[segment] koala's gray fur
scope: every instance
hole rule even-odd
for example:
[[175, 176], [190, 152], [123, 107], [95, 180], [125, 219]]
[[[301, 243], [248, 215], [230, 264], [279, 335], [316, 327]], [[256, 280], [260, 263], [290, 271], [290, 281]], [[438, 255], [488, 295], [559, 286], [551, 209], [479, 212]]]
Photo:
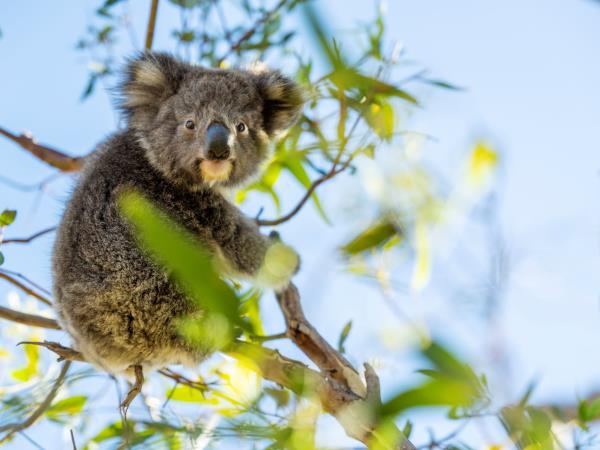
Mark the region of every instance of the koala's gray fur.
[[[127, 120], [127, 128], [101, 143], [85, 166], [62, 220], [53, 254], [54, 294], [61, 322], [73, 338], [77, 347], [89, 361], [113, 373], [122, 372], [130, 366], [158, 367], [171, 363], [195, 364], [205, 356], [203, 350], [190, 347], [177, 333], [176, 320], [196, 311], [163, 269], [152, 262], [136, 241], [133, 230], [119, 212], [116, 202], [120, 193], [131, 188], [138, 190], [200, 239], [230, 272], [277, 289], [286, 285], [298, 267], [298, 258], [290, 248], [261, 234], [256, 225], [220, 194], [218, 186], [235, 187], [255, 176], [268, 155], [269, 142], [295, 122], [302, 108], [303, 96], [297, 85], [276, 71], [261, 70], [255, 71], [208, 69], [189, 65], [164, 54], [144, 53], [129, 62], [120, 91], [120, 105]], [[229, 132], [227, 161], [213, 161], [207, 154], [207, 146], [212, 145], [206, 130], [212, 123]], [[293, 256], [289, 267], [266, 270], [265, 257], [273, 249]]]

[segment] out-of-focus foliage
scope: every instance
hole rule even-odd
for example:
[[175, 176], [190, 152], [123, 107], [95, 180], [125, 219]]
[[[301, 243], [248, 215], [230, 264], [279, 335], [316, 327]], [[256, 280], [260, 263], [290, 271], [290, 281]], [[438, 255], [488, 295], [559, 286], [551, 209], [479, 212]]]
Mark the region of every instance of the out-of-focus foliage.
[[[358, 221], [340, 249], [340, 256], [351, 275], [376, 281], [386, 294], [392, 284], [389, 260], [403, 263], [401, 283], [414, 293], [422, 292], [433, 277], [440, 235], [451, 234], [454, 226], [490, 192], [502, 159], [492, 144], [476, 141], [464, 159], [461, 174], [449, 181], [429, 167], [421, 152], [427, 135], [410, 131], [405, 120], [422, 104], [419, 88], [458, 90], [453, 84], [426, 76], [407, 59], [400, 45], [388, 42], [383, 4], [345, 40], [327, 28], [331, 24], [318, 12], [319, 3], [302, 0], [164, 0], [159, 7], [175, 9], [181, 19], [178, 27], [170, 31], [173, 47], [164, 49], [192, 62], [212, 67], [243, 66], [257, 60], [272, 61], [302, 85], [309, 99], [300, 121], [277, 143], [273, 156], [260, 179], [235, 195], [239, 204], [255, 196], [277, 217], [294, 207], [281, 200], [281, 183], [290, 180], [307, 190], [318, 180], [334, 183], [345, 174], [357, 175], [366, 199], [362, 205], [370, 220]], [[302, 396], [261, 379], [251, 357], [236, 359], [217, 355], [195, 370], [185, 370], [185, 379], [168, 380], [152, 376], [143, 399], [135, 402], [126, 421], [117, 415], [116, 398], [105, 393], [113, 387], [113, 381], [90, 369], [71, 372], [61, 392], [42, 417], [73, 432], [83, 448], [204, 448], [226, 439], [238, 439], [255, 448], [304, 450], [313, 448], [320, 410], [309, 400], [313, 393], [304, 390]], [[563, 408], [541, 408], [530, 405], [530, 391], [516, 404], [498, 405], [485, 377], [440, 343], [429, 342], [418, 348], [420, 375], [414, 384], [395, 389], [368, 413], [379, 419], [380, 442], [391, 442], [399, 436], [389, 425], [393, 422], [402, 423], [404, 437], [429, 428], [429, 424], [406, 419], [416, 409], [430, 408], [456, 423], [456, 431], [441, 439], [432, 436], [421, 448], [472, 449], [459, 436], [463, 427], [483, 417], [492, 418], [504, 428], [505, 436], [488, 448], [550, 449], [563, 447], [556, 435], [560, 424], [571, 428], [575, 448], [593, 447], [592, 423], [600, 417], [600, 399], [580, 400], [575, 415]], [[199, 244], [141, 196], [132, 192], [122, 199], [122, 211], [138, 230], [141, 245], [168, 270], [204, 313], [181, 321], [181, 332], [192, 342], [213, 349], [226, 349], [237, 339], [263, 345], [268, 339], [261, 318], [262, 291], [222, 280]], [[3, 438], [3, 426], [28, 416], [48, 393], [58, 367], [31, 344], [14, 351], [12, 344], [27, 340], [43, 340], [46, 336], [20, 324], [3, 325], [0, 353], [0, 376], [12, 384], [0, 388], [0, 442]], [[142, 36], [133, 31], [129, 0], [103, 0], [96, 3], [94, 17], [75, 47], [89, 58], [89, 78], [82, 90], [82, 100], [114, 85], [122, 58], [141, 48]], [[356, 318], [339, 331], [337, 346], [341, 353], [351, 353], [351, 331], [361, 324]], [[42, 315], [49, 312], [30, 299], [22, 302], [18, 296], [8, 303], [14, 309]], [[327, 227], [332, 212], [316, 189], [309, 198]], [[0, 215], [0, 246], [4, 229], [13, 223], [17, 212], [5, 209]], [[386, 171], [374, 161], [394, 156]], [[299, 38], [304, 32], [313, 45]], [[292, 219], [301, 220], [302, 211]], [[0, 250], [0, 266], [5, 260]]]

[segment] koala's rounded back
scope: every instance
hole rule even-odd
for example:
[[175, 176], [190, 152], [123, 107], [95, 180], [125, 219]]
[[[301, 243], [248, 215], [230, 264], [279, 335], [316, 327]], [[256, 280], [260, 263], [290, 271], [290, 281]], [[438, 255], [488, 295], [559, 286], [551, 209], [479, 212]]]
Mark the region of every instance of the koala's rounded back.
[[[273, 242], [260, 233], [254, 221], [248, 219], [222, 196], [216, 186], [237, 186], [259, 172], [260, 163], [266, 158], [268, 143], [298, 119], [302, 105], [302, 95], [297, 85], [276, 71], [215, 70], [192, 66], [164, 54], [143, 53], [129, 62], [121, 86], [119, 104], [127, 119], [127, 128], [103, 142], [88, 160], [61, 222], [53, 252], [54, 294], [61, 323], [74, 339], [74, 343], [88, 361], [116, 374], [133, 365], [156, 367], [179, 362], [193, 364], [204, 356], [206, 349], [190, 346], [178, 333], [177, 325], [182, 317], [200, 313], [168, 275], [138, 244], [134, 230], [121, 215], [118, 206], [120, 193], [135, 189], [193, 234], [231, 275], [259, 281], [264, 286], [275, 288], [285, 285], [298, 268], [297, 254], [280, 242]], [[265, 263], [268, 254], [284, 255], [289, 267], [276, 269]]]

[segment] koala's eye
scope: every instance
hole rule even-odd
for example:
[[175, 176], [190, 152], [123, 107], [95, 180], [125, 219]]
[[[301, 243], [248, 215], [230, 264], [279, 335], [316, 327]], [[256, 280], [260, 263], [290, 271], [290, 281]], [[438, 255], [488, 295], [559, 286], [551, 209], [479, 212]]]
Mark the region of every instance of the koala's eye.
[[190, 130], [191, 130], [195, 129], [195, 125], [194, 121], [190, 120], [187, 120], [185, 123], [185, 127]]
[[242, 132], [246, 131], [246, 125], [242, 122], [240, 122], [236, 127], [237, 132], [240, 133], [244, 133]]

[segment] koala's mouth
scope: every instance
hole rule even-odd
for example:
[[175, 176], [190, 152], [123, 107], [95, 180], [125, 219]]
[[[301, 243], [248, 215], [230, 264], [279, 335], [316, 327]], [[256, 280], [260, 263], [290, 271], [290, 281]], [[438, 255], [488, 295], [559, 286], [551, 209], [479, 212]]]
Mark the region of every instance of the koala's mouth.
[[212, 160], [206, 159], [200, 161], [200, 171], [203, 179], [207, 182], [212, 183], [220, 181], [226, 181], [230, 176], [233, 169], [233, 160]]

